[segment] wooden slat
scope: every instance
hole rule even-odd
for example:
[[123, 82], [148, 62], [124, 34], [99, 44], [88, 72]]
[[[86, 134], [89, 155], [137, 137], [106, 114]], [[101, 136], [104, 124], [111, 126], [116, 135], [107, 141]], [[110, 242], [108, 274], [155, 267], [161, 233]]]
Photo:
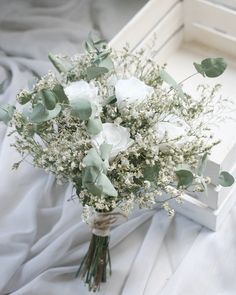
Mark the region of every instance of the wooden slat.
[[138, 50], [142, 48], [146, 50], [145, 51], [144, 55], [145, 57], [145, 53], [150, 56], [150, 52], [154, 50], [156, 54], [160, 51], [163, 46], [182, 28], [183, 28], [183, 3], [177, 3], [173, 8], [166, 16], [140, 43], [137, 47], [136, 50]]
[[214, 3], [208, 0], [185, 0], [184, 2], [185, 12], [184, 16], [186, 27], [186, 34], [191, 36], [192, 33], [191, 26], [194, 23], [200, 24], [225, 34], [231, 36], [236, 37], [236, 10], [230, 9], [223, 6], [219, 4]]
[[174, 6], [180, 2], [180, 0], [150, 0], [136, 15], [114, 38], [110, 43], [111, 46], [116, 49], [120, 49], [128, 43], [132, 49], [136, 47], [148, 34], [168, 13]]
[[[191, 30], [192, 38], [199, 41], [199, 42], [215, 48], [235, 57], [236, 55], [236, 37], [231, 36], [220, 32], [201, 24], [197, 23], [193, 23], [192, 26]], [[185, 34], [185, 40], [189, 41], [189, 36]]]

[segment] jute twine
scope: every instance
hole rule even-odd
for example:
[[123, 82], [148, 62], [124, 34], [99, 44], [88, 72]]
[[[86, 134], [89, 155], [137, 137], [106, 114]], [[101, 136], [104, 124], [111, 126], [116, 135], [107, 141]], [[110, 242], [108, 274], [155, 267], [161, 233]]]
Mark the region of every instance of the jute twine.
[[102, 236], [103, 237], [108, 236], [110, 232], [111, 226], [115, 223], [121, 218], [127, 220], [128, 218], [124, 213], [120, 212], [108, 212], [104, 213], [96, 212], [90, 217], [89, 222], [89, 224], [92, 230], [92, 233], [98, 236]]

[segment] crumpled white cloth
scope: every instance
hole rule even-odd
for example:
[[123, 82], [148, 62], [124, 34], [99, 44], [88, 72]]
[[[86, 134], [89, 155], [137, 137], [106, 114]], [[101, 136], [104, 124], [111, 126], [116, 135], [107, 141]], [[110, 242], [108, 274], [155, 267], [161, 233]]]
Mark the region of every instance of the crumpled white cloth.
[[[89, 294], [81, 281], [74, 276], [80, 262], [87, 249], [90, 237], [89, 227], [81, 221], [81, 207], [77, 201], [67, 201], [71, 195], [71, 185], [57, 186], [53, 176], [33, 167], [29, 163], [25, 163], [16, 171], [11, 170], [12, 165], [20, 157], [10, 145], [15, 139], [7, 136], [8, 129], [0, 123], [0, 294], [27, 295], [58, 295]], [[102, 288], [100, 294], [109, 295], [230, 295], [236, 294], [236, 237], [235, 233], [236, 221], [236, 208], [234, 208], [218, 232], [214, 233], [179, 215], [171, 219], [161, 210], [135, 211], [128, 221], [114, 228], [111, 233], [112, 276]], [[27, 81], [34, 76], [45, 74], [50, 66], [46, 58], [48, 51], [74, 54], [81, 46], [81, 42], [92, 28], [99, 29], [99, 23], [104, 35], [108, 37], [110, 33], [105, 13], [101, 8], [106, 4], [111, 2], [118, 7], [117, 1], [41, 0], [1, 0], [0, 7], [0, 81], [7, 79], [4, 92], [0, 97], [0, 103], [14, 103], [17, 91], [27, 85]], [[96, 27], [91, 19], [95, 12], [96, 18]], [[119, 3], [124, 5], [133, 2], [123, 0]], [[118, 17], [110, 6], [109, 10]], [[143, 1], [134, 1], [139, 4]]]

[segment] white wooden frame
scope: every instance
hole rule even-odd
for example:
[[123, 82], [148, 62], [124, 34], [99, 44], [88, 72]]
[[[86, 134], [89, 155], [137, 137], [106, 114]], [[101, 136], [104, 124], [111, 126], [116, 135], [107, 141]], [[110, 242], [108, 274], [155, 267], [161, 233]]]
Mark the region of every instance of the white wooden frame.
[[[236, 1], [232, 0], [187, 0], [183, 1], [177, 0], [150, 0], [139, 12], [115, 37], [111, 42], [111, 46], [118, 50], [128, 43], [129, 43], [131, 50], [137, 50], [141, 48], [152, 49], [153, 52], [153, 41], [155, 36], [157, 37], [155, 43], [155, 50], [152, 57], [162, 64], [168, 61], [171, 56], [177, 51], [179, 47], [185, 44], [194, 51], [209, 53], [216, 55], [220, 52], [227, 58], [230, 63], [236, 65]], [[216, 153], [209, 159], [205, 173], [211, 177], [212, 183], [209, 188], [209, 195], [207, 199], [203, 194], [187, 195], [185, 196], [183, 205], [179, 205], [174, 201], [170, 203], [177, 211], [213, 230], [217, 229], [235, 202], [236, 198], [236, 192], [234, 187], [227, 189], [217, 186], [219, 171], [226, 170], [236, 173], [236, 167], [233, 160], [236, 162], [236, 141], [230, 140], [225, 143], [221, 152]]]

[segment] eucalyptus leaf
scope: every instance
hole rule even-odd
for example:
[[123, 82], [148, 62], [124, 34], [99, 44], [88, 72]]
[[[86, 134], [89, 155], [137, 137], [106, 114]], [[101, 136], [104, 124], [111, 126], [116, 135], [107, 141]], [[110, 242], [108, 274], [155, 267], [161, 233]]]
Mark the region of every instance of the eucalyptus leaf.
[[85, 187], [87, 187], [88, 184], [92, 184], [95, 183], [100, 172], [98, 168], [94, 166], [87, 166], [89, 167], [85, 167], [82, 172], [82, 185]]
[[98, 170], [101, 170], [102, 168], [103, 162], [100, 156], [95, 149], [96, 148], [91, 148], [88, 152], [86, 156], [85, 156], [83, 160], [83, 164], [87, 167], [91, 166], [96, 167], [97, 167]]
[[54, 86], [53, 91], [55, 94], [57, 98], [58, 102], [66, 104], [69, 104], [69, 100], [64, 91], [64, 87], [63, 89], [62, 85], [58, 84]]
[[32, 96], [30, 93], [25, 93], [25, 94], [20, 96], [19, 102], [22, 106], [23, 105], [27, 103], [31, 100]]
[[80, 100], [72, 102], [71, 105], [72, 110], [71, 112], [73, 116], [78, 117], [82, 120], [88, 120], [90, 117], [92, 113], [92, 106], [90, 102], [86, 99], [80, 99]]
[[155, 165], [157, 166], [146, 166], [144, 169], [144, 174], [143, 172], [145, 180], [149, 180], [148, 181], [156, 183], [158, 178], [160, 169], [159, 166]]
[[88, 133], [92, 134], [90, 135], [95, 135], [101, 132], [103, 128], [102, 125], [101, 119], [99, 118], [90, 118], [88, 121], [87, 125], [87, 129]]
[[117, 197], [118, 195], [117, 191], [116, 190], [113, 185], [109, 179], [105, 174], [101, 173], [100, 173], [97, 180], [96, 185], [97, 183], [98, 187], [102, 187], [102, 192], [107, 195], [110, 196]]
[[[114, 65], [112, 60], [108, 55], [106, 58], [102, 59], [99, 63], [99, 67], [101, 67], [106, 68], [109, 72], [113, 70], [114, 69]], [[109, 53], [108, 54], [109, 56]]]
[[199, 73], [204, 77], [205, 77], [205, 73], [203, 68], [202, 65], [195, 62], [193, 64], [198, 73]]
[[101, 196], [103, 192], [103, 188], [97, 184], [93, 183], [86, 183], [86, 187], [90, 193], [91, 193], [96, 196]]
[[108, 68], [102, 67], [91, 66], [87, 68], [87, 76], [88, 80], [91, 80], [96, 78], [100, 76], [109, 72]]
[[58, 56], [59, 55], [55, 55], [51, 53], [48, 56], [49, 59], [57, 70], [58, 70], [59, 73], [66, 73], [71, 70], [73, 66], [72, 65], [66, 58]]
[[178, 183], [177, 186], [180, 187], [180, 186], [187, 187], [191, 185], [193, 181], [194, 177], [192, 172], [189, 166], [187, 165], [179, 165], [176, 170], [175, 172], [178, 179]]
[[233, 185], [234, 181], [234, 177], [229, 173], [225, 171], [222, 171], [219, 176], [219, 184], [224, 187], [228, 187], [232, 185]]
[[51, 111], [47, 110], [45, 106], [41, 103], [38, 103], [33, 109], [31, 113], [29, 115], [29, 120], [33, 123], [42, 123], [52, 119], [58, 116], [61, 110], [61, 106], [58, 104], [56, 104], [56, 107], [52, 110]]
[[227, 65], [224, 59], [222, 58], [205, 58], [201, 63], [201, 64], [194, 63], [194, 65], [197, 71], [204, 76], [206, 76], [212, 78], [220, 76], [225, 70], [227, 66]]
[[11, 120], [14, 114], [15, 110], [15, 106], [14, 106], [7, 104], [5, 105], [0, 105], [0, 121], [4, 122], [7, 125]]
[[174, 79], [174, 78], [163, 69], [160, 72], [160, 76], [162, 80], [168, 84], [174, 89], [175, 89], [181, 98], [184, 98], [184, 93], [181, 87]]
[[41, 90], [41, 93], [43, 101], [44, 104], [48, 111], [49, 110], [53, 110], [55, 108], [57, 101], [57, 99], [53, 91], [52, 91], [48, 89], [45, 89]]
[[87, 52], [90, 53], [94, 51], [95, 49], [93, 42], [90, 40], [86, 40], [84, 43], [84, 47]]
[[105, 143], [104, 141], [104, 143], [100, 145], [100, 149], [101, 157], [103, 160], [108, 160], [110, 156], [112, 149], [113, 145], [111, 144]]

